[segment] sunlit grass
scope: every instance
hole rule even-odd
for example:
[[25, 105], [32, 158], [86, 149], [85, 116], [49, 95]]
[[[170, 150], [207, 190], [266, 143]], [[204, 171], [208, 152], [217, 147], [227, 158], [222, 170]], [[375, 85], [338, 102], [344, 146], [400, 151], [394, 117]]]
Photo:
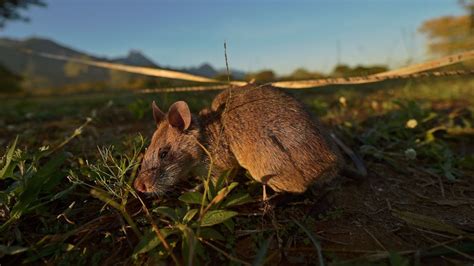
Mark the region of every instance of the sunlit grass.
[[[179, 99], [187, 99], [194, 112], [209, 104], [215, 93], [200, 93], [195, 95], [185, 94], [80, 96], [80, 101], [49, 98], [23, 101], [19, 99], [10, 100], [0, 107], [1, 119], [6, 127], [0, 130], [2, 156], [0, 160], [0, 261], [6, 258], [9, 262], [91, 264], [121, 263], [150, 264], [166, 263], [187, 264], [229, 262], [236, 264], [269, 263], [277, 260], [281, 251], [303, 246], [309, 251], [301, 256], [314, 261], [337, 262], [342, 254], [325, 249], [327, 239], [320, 237], [314, 222], [343, 222], [349, 211], [336, 206], [311, 217], [306, 206], [317, 206], [323, 202], [315, 202], [310, 191], [303, 200], [267, 212], [263, 211], [261, 186], [242, 174], [230, 181], [228, 172], [215, 181], [204, 175], [193, 179], [190, 187], [202, 186], [201, 191], [178, 190], [175, 194], [160, 198], [148, 198], [137, 194], [132, 187], [147, 140], [128, 124], [143, 123], [148, 135], [154, 129], [148, 104], [153, 98], [166, 106]], [[447, 185], [465, 181], [474, 172], [472, 150], [459, 152], [459, 143], [472, 145], [473, 125], [473, 80], [463, 79], [380, 84], [373, 87], [334, 88], [330, 91], [293, 92], [316, 114], [356, 151], [363, 156], [370, 170], [372, 165], [382, 165], [388, 173], [397, 172], [404, 175], [425, 175], [438, 183]], [[437, 220], [434, 224], [432, 218], [394, 210], [392, 219], [398, 219], [418, 228], [440, 232], [462, 240], [470, 237], [462, 229], [447, 226]], [[29, 138], [49, 129], [42, 129], [42, 124], [60, 119], [65, 124], [61, 138], [39, 140]], [[360, 254], [362, 261], [387, 259], [405, 261], [411, 250], [399, 254], [376, 250]], [[448, 191], [442, 188], [443, 197], [449, 198]], [[103, 132], [114, 132], [114, 138]], [[31, 132], [23, 132], [26, 124]], [[472, 251], [467, 244], [461, 247]]]

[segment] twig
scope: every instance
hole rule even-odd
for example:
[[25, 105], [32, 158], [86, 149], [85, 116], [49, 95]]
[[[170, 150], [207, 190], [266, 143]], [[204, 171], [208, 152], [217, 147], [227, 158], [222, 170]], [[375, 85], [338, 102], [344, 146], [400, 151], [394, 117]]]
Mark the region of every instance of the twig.
[[415, 228], [416, 230], [427, 233], [438, 236], [443, 237], [448, 239], [452, 239], [450, 240], [457, 238], [455, 237], [444, 234], [432, 231], [419, 228]]
[[441, 176], [431, 172], [423, 168], [420, 169], [420, 170], [429, 175], [433, 177], [437, 178], [439, 185], [442, 197], [445, 198], [446, 198], [445, 193], [444, 185], [442, 181]]
[[435, 243], [448, 249], [466, 258], [472, 260], [470, 261], [474, 261], [474, 257], [467, 254], [449, 246], [445, 243], [441, 243], [424, 235], [422, 235], [426, 238], [434, 243]]
[[438, 175], [437, 174], [440, 187], [441, 193], [441, 194], [443, 198], [446, 198], [445, 193], [444, 185], [442, 181], [440, 176]]
[[[364, 259], [372, 261], [376, 261], [389, 258], [391, 255], [391, 253], [387, 251], [382, 251], [384, 252], [380, 252], [373, 254], [357, 258], [344, 261], [340, 262], [341, 264], [345, 264]], [[424, 250], [428, 250], [454, 242], [461, 240], [465, 237], [461, 236], [460, 236], [459, 237], [455, 239], [449, 240], [445, 242], [434, 245], [427, 248]], [[400, 251], [397, 253], [400, 255], [407, 255], [415, 253], [419, 251], [418, 249], [414, 250], [410, 250]]]
[[226, 41], [224, 43], [224, 52], [225, 58], [226, 68], [228, 81], [230, 84], [230, 72], [228, 62], [227, 52], [227, 48]]
[[387, 250], [381, 242], [369, 231], [365, 228], [363, 228], [364, 230], [379, 246], [380, 247], [384, 250], [387, 251]]
[[209, 246], [223, 255], [229, 259], [233, 261], [238, 262], [244, 265], [251, 265], [251, 264], [247, 262], [237, 258], [229, 254], [223, 250], [214, 245], [202, 238], [199, 238], [200, 241]]

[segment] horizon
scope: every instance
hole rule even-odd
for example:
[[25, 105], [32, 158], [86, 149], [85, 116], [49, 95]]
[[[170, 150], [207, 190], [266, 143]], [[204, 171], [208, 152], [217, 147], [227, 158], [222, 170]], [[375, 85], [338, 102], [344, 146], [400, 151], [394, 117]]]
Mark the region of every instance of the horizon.
[[[132, 50], [137, 50], [162, 67], [193, 67], [208, 63], [217, 69], [225, 68], [223, 43], [227, 41], [227, 52], [231, 69], [249, 72], [272, 68], [278, 75], [288, 74], [299, 68], [326, 73], [339, 63], [350, 65], [387, 65], [391, 68], [402, 66], [409, 61], [419, 62], [430, 58], [426, 52], [426, 39], [417, 29], [424, 20], [441, 16], [462, 14], [463, 10], [455, 1], [431, 1], [428, 6], [424, 0], [410, 1], [381, 1], [376, 4], [372, 1], [340, 1], [336, 3], [327, 1], [290, 3], [283, 1], [264, 1], [256, 3], [247, 1], [231, 2], [202, 1], [198, 4], [186, 1], [174, 2], [165, 1], [153, 2], [143, 0], [135, 5], [122, 1], [103, 0], [95, 3], [88, 2], [48, 0], [46, 8], [34, 7], [22, 13], [32, 20], [28, 23], [10, 21], [0, 33], [0, 37], [19, 39], [32, 37], [45, 38], [79, 51], [99, 57], [114, 58], [125, 56]], [[88, 20], [82, 20], [88, 14]], [[352, 16], [358, 13], [360, 17]]]

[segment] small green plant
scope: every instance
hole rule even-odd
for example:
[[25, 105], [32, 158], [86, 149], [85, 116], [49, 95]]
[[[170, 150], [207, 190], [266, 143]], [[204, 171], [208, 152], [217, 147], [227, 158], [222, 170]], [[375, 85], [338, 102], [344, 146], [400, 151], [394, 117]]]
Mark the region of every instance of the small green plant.
[[446, 141], [449, 136], [459, 134], [459, 132], [469, 132], [472, 128], [471, 123], [463, 117], [470, 117], [473, 114], [454, 114], [446, 116], [435, 113], [423, 108], [415, 101], [393, 101], [399, 108], [385, 115], [384, 119], [376, 118], [365, 122], [362, 126], [368, 128], [361, 135], [362, 144], [359, 150], [363, 155], [387, 162], [398, 169], [401, 162], [414, 165], [421, 160], [429, 162], [431, 166], [427, 169], [435, 174], [439, 174], [452, 181], [463, 174], [459, 168], [461, 158], [453, 153], [450, 146]]
[[140, 119], [141, 119], [149, 112], [150, 108], [150, 103], [142, 99], [138, 99], [127, 105], [128, 110], [133, 114], [135, 118]]
[[[170, 237], [171, 246], [178, 246], [181, 242], [181, 252], [183, 261], [187, 264], [191, 264], [196, 261], [195, 255], [197, 255], [202, 259], [208, 258], [209, 254], [207, 254], [201, 245], [212, 245], [207, 241], [225, 241], [226, 238], [222, 235], [222, 232], [228, 230], [232, 235], [234, 226], [232, 218], [239, 213], [228, 208], [250, 202], [251, 199], [249, 195], [242, 192], [232, 193], [238, 185], [237, 181], [229, 184], [223, 181], [228, 178], [228, 172], [226, 172], [215, 182], [212, 181], [208, 182], [204, 181], [205, 186], [204, 193], [198, 192], [185, 192], [178, 198], [185, 205], [178, 207], [158, 206], [151, 211], [162, 217], [161, 221], [164, 222], [163, 237], [167, 239]], [[149, 229], [148, 232], [136, 247], [134, 253], [135, 257], [140, 254], [147, 253], [163, 244], [157, 235]]]
[[11, 143], [6, 153], [0, 161], [0, 181], [10, 181], [8, 186], [0, 192], [0, 203], [5, 213], [6, 222], [0, 226], [0, 232], [7, 230], [11, 224], [20, 219], [22, 215], [32, 212], [49, 203], [60, 198], [73, 189], [73, 186], [69, 189], [54, 194], [54, 189], [66, 176], [66, 172], [61, 168], [67, 157], [66, 153], [59, 150], [65, 145], [73, 139], [81, 134], [84, 127], [92, 121], [88, 118], [85, 123], [76, 129], [71, 136], [52, 149], [44, 146], [35, 151], [22, 150], [17, 147], [18, 137]]
[[241, 191], [234, 192], [239, 183], [235, 182], [227, 183], [229, 172], [225, 172], [215, 181], [206, 178], [202, 179], [204, 186], [204, 192], [185, 192], [178, 198], [181, 204], [167, 206], [165, 201], [161, 201], [159, 205], [150, 208], [151, 215], [147, 215], [141, 227], [136, 221], [141, 217], [134, 217], [127, 211], [127, 204], [135, 199], [143, 203], [143, 208], [148, 212], [148, 208], [134, 191], [131, 185], [136, 174], [140, 162], [142, 150], [145, 142], [142, 137], [138, 136], [133, 143], [130, 154], [117, 154], [112, 147], [99, 149], [99, 159], [95, 164], [86, 163], [77, 173], [71, 171], [70, 176], [73, 183], [89, 188], [92, 195], [106, 204], [119, 211], [139, 240], [133, 252], [133, 258], [138, 259], [145, 254], [158, 251], [158, 256], [152, 255], [160, 260], [165, 259], [170, 256], [176, 261], [175, 250], [178, 246], [183, 260], [187, 264], [197, 260], [196, 256], [205, 260], [209, 255], [201, 245], [212, 245], [207, 241], [225, 241], [222, 231], [228, 230], [230, 234], [235, 226], [231, 219], [239, 213], [229, 208], [249, 202], [251, 198], [248, 194]]

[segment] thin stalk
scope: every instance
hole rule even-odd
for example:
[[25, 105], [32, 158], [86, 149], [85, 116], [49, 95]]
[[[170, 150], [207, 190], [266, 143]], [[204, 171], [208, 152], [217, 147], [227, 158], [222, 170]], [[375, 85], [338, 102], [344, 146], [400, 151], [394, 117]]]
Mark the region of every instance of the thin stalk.
[[133, 220], [127, 212], [124, 206], [121, 205], [109, 197], [105, 192], [100, 190], [96, 188], [94, 188], [90, 191], [91, 195], [118, 210], [122, 215], [127, 222], [131, 227], [135, 234], [140, 238], [142, 238], [142, 234], [141, 233], [136, 225]]

